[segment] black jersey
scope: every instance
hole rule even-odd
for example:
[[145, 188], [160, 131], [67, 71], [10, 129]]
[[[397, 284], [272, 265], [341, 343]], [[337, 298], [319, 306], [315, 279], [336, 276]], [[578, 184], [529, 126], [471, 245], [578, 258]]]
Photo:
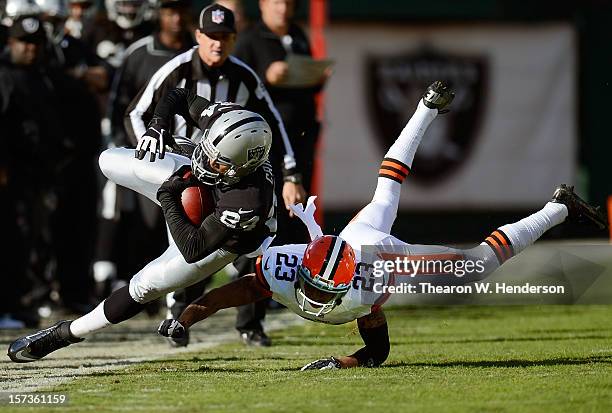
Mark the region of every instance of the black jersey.
[[[271, 167], [267, 162], [251, 174], [232, 185], [219, 184], [211, 188], [215, 206], [214, 211], [198, 226], [192, 224], [185, 215], [181, 202], [180, 194], [165, 190], [163, 184], [157, 195], [159, 200], [171, 234], [180, 252], [188, 263], [197, 262], [214, 251], [221, 248], [239, 255], [247, 254], [256, 250], [266, 238], [275, 232], [275, 207], [274, 182]], [[184, 171], [180, 169], [177, 175], [182, 176]]]
[[229, 230], [230, 234], [224, 246], [227, 250], [241, 254], [251, 252], [258, 248], [265, 239], [275, 231], [274, 219], [275, 215], [274, 188], [274, 180], [270, 164], [268, 162], [251, 174], [243, 178], [237, 183], [233, 185], [225, 185], [221, 184], [214, 187], [213, 194], [215, 205], [214, 217]]
[[[179, 194], [162, 185], [158, 195], [171, 234], [178, 248], [187, 262], [195, 262], [205, 257], [215, 250], [221, 248], [240, 255], [252, 252], [258, 248], [268, 236], [276, 231], [275, 211], [276, 205], [274, 190], [274, 178], [270, 164], [267, 160], [263, 165], [250, 174], [231, 185], [221, 183], [210, 187], [215, 205], [214, 212], [207, 217], [199, 227], [192, 224], [184, 214]], [[186, 89], [174, 89], [161, 100], [156, 107], [152, 122], [166, 129], [177, 113], [187, 121], [205, 130], [224, 112], [241, 107], [235, 104], [219, 103], [210, 104], [207, 100]], [[185, 148], [181, 147], [184, 155], [190, 155]], [[183, 176], [184, 171], [179, 170], [176, 175]]]

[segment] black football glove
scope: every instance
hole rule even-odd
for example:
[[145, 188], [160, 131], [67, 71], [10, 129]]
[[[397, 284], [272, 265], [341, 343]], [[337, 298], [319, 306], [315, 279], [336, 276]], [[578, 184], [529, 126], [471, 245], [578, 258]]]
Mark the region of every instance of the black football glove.
[[135, 157], [141, 160], [145, 157], [146, 152], [150, 151], [150, 162], [155, 162], [156, 153], [159, 153], [159, 159], [163, 159], [165, 155], [165, 145], [175, 146], [174, 139], [166, 127], [162, 124], [153, 121], [150, 122], [147, 130], [143, 136], [139, 140], [135, 152]]
[[158, 190], [157, 195], [158, 200], [161, 193], [166, 192], [170, 193], [176, 196], [180, 195], [185, 189], [192, 186], [196, 186], [198, 182], [197, 178], [191, 173], [187, 178], [183, 178], [186, 172], [191, 169], [189, 165], [185, 165], [180, 168], [165, 181], [163, 182]]
[[162, 321], [158, 328], [158, 333], [165, 337], [169, 337], [177, 339], [184, 338], [187, 334], [187, 330], [178, 320], [174, 319], [167, 319]]
[[307, 364], [300, 369], [300, 371], [313, 370], [326, 370], [339, 369], [341, 368], [341, 364], [335, 357], [331, 356], [331, 357], [314, 361]]

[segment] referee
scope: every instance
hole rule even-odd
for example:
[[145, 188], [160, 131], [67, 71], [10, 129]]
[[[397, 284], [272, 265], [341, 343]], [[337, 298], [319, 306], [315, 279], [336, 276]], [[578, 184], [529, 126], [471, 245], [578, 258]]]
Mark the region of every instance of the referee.
[[[272, 128], [273, 140], [271, 159], [282, 159], [281, 169], [285, 179], [282, 194], [285, 205], [303, 202], [305, 198], [305, 191], [299, 179], [290, 179], [299, 175], [293, 151], [280, 116], [263, 84], [252, 69], [240, 60], [230, 55], [233, 50], [236, 38], [234, 15], [230, 10], [218, 4], [214, 4], [203, 9], [199, 17], [199, 28], [194, 32], [198, 46], [172, 59], [158, 70], [130, 104], [126, 112], [125, 125], [128, 138], [134, 145], [145, 132], [147, 123], [151, 120], [156, 104], [167, 92], [176, 87], [188, 88], [200, 96], [213, 102], [234, 102], [254, 112], [261, 114]], [[173, 317], [177, 318], [185, 307], [193, 300], [199, 297], [204, 291], [204, 283], [199, 283], [184, 290], [176, 292], [169, 300]], [[186, 124], [182, 118], [176, 116], [172, 134], [189, 138], [194, 142], [198, 142], [202, 136], [198, 129]], [[184, 342], [175, 344], [188, 345]]]

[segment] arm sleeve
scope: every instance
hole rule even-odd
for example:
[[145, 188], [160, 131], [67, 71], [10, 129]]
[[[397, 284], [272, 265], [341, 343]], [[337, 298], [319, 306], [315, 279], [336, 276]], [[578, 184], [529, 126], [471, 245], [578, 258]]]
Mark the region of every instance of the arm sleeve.
[[198, 121], [202, 112], [210, 105], [209, 101], [197, 95], [188, 89], [180, 88], [176, 88], [169, 91], [157, 104], [153, 116], [152, 121], [161, 126], [169, 127], [175, 114], [179, 115], [185, 119], [187, 123], [198, 128]]
[[359, 366], [370, 367], [376, 367], [382, 364], [387, 358], [390, 350], [390, 346], [388, 332], [388, 326], [386, 321], [381, 325], [369, 328], [361, 325], [358, 319], [359, 332], [366, 346], [360, 349], [351, 356], [354, 357], [358, 360]]
[[158, 197], [171, 234], [180, 252], [188, 263], [194, 263], [208, 255], [223, 246], [232, 235], [231, 230], [224, 225], [212, 214], [207, 217], [203, 222], [200, 227], [195, 226], [189, 222], [183, 212], [180, 202], [175, 196], [168, 192], [159, 192]]

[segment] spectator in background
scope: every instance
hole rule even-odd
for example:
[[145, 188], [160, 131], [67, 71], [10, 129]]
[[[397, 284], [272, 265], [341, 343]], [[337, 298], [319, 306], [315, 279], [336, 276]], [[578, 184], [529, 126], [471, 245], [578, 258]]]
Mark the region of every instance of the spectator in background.
[[[320, 127], [316, 117], [315, 96], [322, 88], [326, 79], [322, 79], [320, 84], [310, 88], [290, 88], [281, 86], [288, 74], [289, 68], [285, 59], [290, 54], [312, 56], [308, 39], [302, 29], [292, 22], [295, 10], [295, 0], [259, 0], [261, 19], [239, 36], [236, 46], [235, 55], [253, 68], [258, 75], [265, 83], [286, 127], [291, 144], [295, 151], [296, 162], [300, 166], [301, 180], [306, 191], [310, 194], [316, 143]], [[261, 344], [249, 338], [261, 335], [262, 327], [261, 321], [265, 315], [265, 301], [240, 307], [239, 308], [236, 326], [246, 344]], [[305, 226], [298, 220], [291, 218], [287, 209], [279, 208], [277, 216], [278, 222], [278, 232], [274, 244], [278, 245], [308, 242], [309, 238]], [[251, 259], [248, 265], [239, 269], [242, 275], [254, 272], [254, 263]], [[278, 180], [276, 188], [282, 188], [282, 176], [275, 171]], [[273, 166], [279, 163], [272, 161]]]
[[97, 55], [104, 60], [113, 68], [117, 68], [121, 65], [127, 48], [134, 42], [152, 33], [155, 25], [150, 21], [151, 15], [148, 0], [105, 0], [106, 14], [98, 13], [89, 26], [84, 27], [82, 39], [90, 45]]
[[103, 93], [108, 89], [109, 81], [109, 73], [102, 60], [94, 54], [87, 44], [69, 34], [65, 28], [65, 23], [68, 16], [68, 9], [65, 0], [35, 0], [41, 11], [41, 17], [44, 22], [48, 37], [49, 61], [66, 71], [73, 76], [84, 81], [89, 87], [92, 93]]
[[65, 23], [65, 29], [67, 33], [77, 39], [81, 39], [84, 29], [87, 25], [91, 24], [91, 20], [95, 11], [95, 7], [92, 0], [68, 0], [68, 11], [69, 9], [68, 17]]
[[[29, 274], [35, 274], [40, 283], [48, 287], [55, 278], [62, 303], [70, 312], [83, 313], [92, 309], [86, 297], [92, 286], [90, 274], [95, 218], [96, 192], [95, 177], [96, 159], [100, 143], [99, 118], [96, 102], [83, 83], [66, 74], [60, 69], [48, 64], [45, 54], [47, 39], [39, 16], [20, 16], [14, 20], [9, 32], [8, 47], [9, 53], [0, 64], [0, 123], [3, 152], [12, 156], [3, 159], [5, 189], [9, 190], [12, 198], [7, 217], [17, 218], [19, 236], [14, 243], [18, 244], [22, 239], [27, 260], [25, 274], [14, 273], [14, 277], [25, 277]], [[22, 266], [13, 270], [22, 271]]]
[[[151, 261], [162, 253], [167, 246], [166, 225], [158, 206], [145, 197], [107, 181], [103, 193], [103, 215], [99, 217], [99, 229], [94, 266], [94, 276], [99, 285], [100, 295], [106, 296], [117, 278], [126, 281], [141, 268], [143, 263]], [[116, 74], [111, 92], [109, 105], [111, 124], [111, 134], [114, 146], [123, 146], [129, 144], [123, 123], [125, 112], [130, 102], [147, 83], [158, 69], [174, 57], [192, 48], [195, 44], [190, 32], [190, 0], [161, 0], [158, 4], [158, 27], [154, 33], [135, 42], [127, 49], [125, 59]]]

